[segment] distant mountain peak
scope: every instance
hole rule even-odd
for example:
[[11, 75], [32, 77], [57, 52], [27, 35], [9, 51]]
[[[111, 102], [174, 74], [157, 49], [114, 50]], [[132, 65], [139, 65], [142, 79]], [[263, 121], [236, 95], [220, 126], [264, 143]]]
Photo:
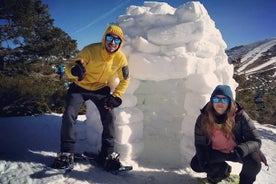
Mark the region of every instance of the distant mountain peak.
[[234, 64], [235, 68], [235, 73], [239, 75], [242, 74], [250, 75], [250, 74], [266, 72], [267, 71], [274, 71], [275, 73], [276, 67], [276, 38], [271, 38], [259, 41], [245, 45], [235, 47], [230, 49], [226, 51], [227, 56], [228, 54], [228, 62]]

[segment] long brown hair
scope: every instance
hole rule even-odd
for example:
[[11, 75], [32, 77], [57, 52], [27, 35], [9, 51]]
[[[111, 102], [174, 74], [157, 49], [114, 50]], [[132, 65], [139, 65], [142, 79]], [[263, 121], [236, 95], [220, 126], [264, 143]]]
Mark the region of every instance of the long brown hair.
[[[213, 104], [210, 100], [207, 105], [205, 109], [202, 113], [202, 130], [207, 134], [209, 138], [212, 137], [213, 133], [213, 128], [215, 121], [215, 109], [213, 108]], [[227, 138], [234, 138], [232, 132], [233, 126], [234, 128], [235, 120], [236, 104], [234, 101], [230, 101], [232, 102], [229, 104], [227, 111], [226, 109], [226, 122], [222, 124], [221, 130], [222, 130]]]

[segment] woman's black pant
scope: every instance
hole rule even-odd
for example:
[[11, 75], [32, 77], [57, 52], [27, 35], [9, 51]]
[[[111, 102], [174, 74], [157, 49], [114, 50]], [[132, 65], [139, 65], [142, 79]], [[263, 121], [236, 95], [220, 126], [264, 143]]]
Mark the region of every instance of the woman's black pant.
[[240, 162], [242, 165], [242, 169], [239, 175], [240, 177], [240, 184], [253, 184], [253, 183], [256, 179], [257, 174], [260, 172], [261, 168], [261, 163], [260, 158], [258, 152], [254, 152], [248, 155], [240, 160], [238, 160], [234, 157], [229, 154], [225, 154], [218, 151], [213, 150], [209, 153], [209, 161], [207, 166], [203, 167], [200, 165], [196, 155], [192, 158], [190, 165], [192, 169], [196, 172], [206, 172], [207, 174], [214, 175], [217, 173], [221, 173], [228, 165], [225, 161]]
[[108, 110], [104, 108], [104, 100], [110, 93], [110, 87], [105, 87], [96, 91], [92, 91], [86, 90], [80, 87], [73, 83], [69, 87], [66, 98], [66, 107], [62, 117], [61, 136], [61, 147], [60, 152], [68, 152], [73, 153], [75, 152], [74, 147], [75, 141], [75, 122], [81, 106], [86, 100], [91, 100], [96, 106], [100, 114], [100, 118], [103, 126], [102, 139], [102, 143], [101, 154], [106, 155], [114, 152], [114, 139], [115, 135], [114, 124], [114, 115], [113, 110]]

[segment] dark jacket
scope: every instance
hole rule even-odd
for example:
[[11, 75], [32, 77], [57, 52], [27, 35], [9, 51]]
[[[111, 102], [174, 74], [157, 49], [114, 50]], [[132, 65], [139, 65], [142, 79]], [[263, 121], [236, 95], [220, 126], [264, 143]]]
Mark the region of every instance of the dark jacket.
[[[234, 135], [237, 146], [241, 148], [243, 152], [243, 157], [244, 157], [253, 152], [260, 150], [261, 144], [261, 139], [259, 134], [254, 124], [254, 120], [251, 119], [248, 115], [238, 103], [236, 103], [238, 108], [236, 112], [235, 119], [235, 125], [232, 131]], [[200, 164], [204, 164], [208, 163], [209, 156], [208, 155], [208, 150], [212, 149], [211, 144], [211, 142], [207, 135], [202, 131], [201, 127], [202, 121], [201, 122], [202, 117], [202, 113], [197, 118], [194, 131], [194, 138], [195, 142], [194, 142], [196, 150], [196, 154]], [[200, 112], [204, 112], [206, 108], [206, 104], [205, 107]]]

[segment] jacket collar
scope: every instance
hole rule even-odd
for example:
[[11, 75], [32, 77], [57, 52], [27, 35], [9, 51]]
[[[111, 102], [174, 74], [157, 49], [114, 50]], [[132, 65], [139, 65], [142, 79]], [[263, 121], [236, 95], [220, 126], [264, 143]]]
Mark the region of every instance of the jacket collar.
[[116, 52], [119, 52], [117, 51], [114, 53], [110, 53], [106, 51], [105, 46], [102, 46], [101, 53], [101, 55], [104, 61], [108, 61], [112, 59], [113, 58], [114, 58]]

